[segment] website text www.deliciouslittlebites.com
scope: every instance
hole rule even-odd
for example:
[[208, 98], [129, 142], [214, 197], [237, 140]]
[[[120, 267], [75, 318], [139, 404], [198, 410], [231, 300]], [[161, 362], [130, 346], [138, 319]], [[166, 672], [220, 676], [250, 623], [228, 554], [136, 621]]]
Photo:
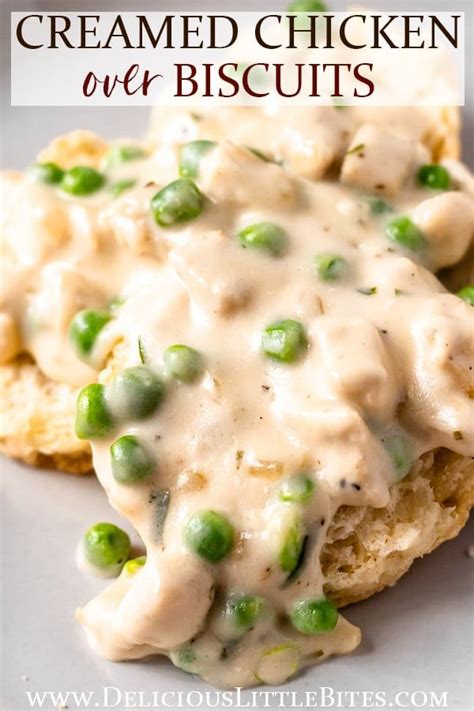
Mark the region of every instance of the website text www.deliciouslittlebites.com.
[[448, 691], [416, 690], [402, 690], [392, 693], [381, 690], [353, 691], [340, 691], [328, 686], [322, 686], [312, 690], [301, 691], [279, 690], [243, 690], [239, 688], [229, 690], [147, 691], [126, 690], [113, 686], [104, 686], [101, 690], [87, 691], [69, 690], [25, 691], [27, 702], [26, 708], [39, 709], [57, 708], [62, 709], [215, 709], [307, 709], [316, 708], [351, 709], [374, 709], [378, 708], [405, 709], [450, 709]]

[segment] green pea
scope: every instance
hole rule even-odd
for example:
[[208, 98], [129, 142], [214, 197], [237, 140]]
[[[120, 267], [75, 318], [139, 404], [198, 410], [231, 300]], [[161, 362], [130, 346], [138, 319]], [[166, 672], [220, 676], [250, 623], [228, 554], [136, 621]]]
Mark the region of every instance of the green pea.
[[252, 628], [262, 613], [265, 605], [265, 601], [261, 596], [249, 595], [232, 594], [227, 598], [224, 608], [224, 618], [229, 621], [231, 625], [237, 632], [242, 633]]
[[373, 215], [380, 215], [385, 214], [389, 212], [392, 212], [392, 208], [386, 201], [381, 198], [376, 197], [374, 198], [369, 198], [368, 202]]
[[185, 345], [173, 345], [166, 349], [164, 356], [164, 362], [168, 374], [181, 382], [190, 383], [196, 380], [203, 371], [203, 363], [201, 354], [192, 348]]
[[232, 547], [234, 539], [234, 530], [227, 518], [220, 514], [210, 510], [195, 513], [188, 521], [184, 530], [184, 540], [186, 544], [192, 551], [205, 560], [211, 563], [217, 563], [225, 557], [230, 551]]
[[132, 188], [136, 185], [137, 181], [134, 179], [125, 179], [114, 182], [110, 185], [109, 190], [114, 198], [118, 197], [124, 192]]
[[281, 570], [288, 573], [292, 573], [297, 567], [300, 561], [304, 548], [305, 535], [303, 526], [300, 519], [296, 518], [293, 524], [286, 531], [283, 542], [278, 554], [278, 560]]
[[262, 337], [262, 348], [265, 354], [272, 359], [287, 363], [291, 363], [297, 360], [303, 353], [306, 349], [308, 344], [304, 328], [299, 322], [287, 319], [274, 322], [265, 328]]
[[130, 556], [130, 540], [128, 535], [121, 529], [113, 524], [107, 523], [98, 523], [91, 527], [85, 534], [83, 539], [84, 553], [86, 558], [89, 563], [97, 568], [104, 569], [116, 568], [120, 569]]
[[275, 257], [281, 256], [285, 250], [288, 240], [286, 232], [279, 226], [269, 222], [261, 222], [249, 226], [241, 230], [238, 234], [238, 238], [243, 248], [249, 248], [261, 251]]
[[114, 428], [114, 422], [110, 412], [105, 401], [104, 392], [104, 386], [100, 384], [94, 383], [83, 388], [78, 395], [76, 410], [75, 425], [75, 430], [76, 436], [80, 439], [88, 439], [92, 440], [106, 437], [110, 435]]
[[325, 3], [318, 0], [295, 0], [290, 3], [287, 9], [288, 12], [299, 13], [293, 20], [295, 29], [302, 31], [306, 31], [309, 27], [309, 18], [307, 13], [324, 12], [328, 10]]
[[197, 186], [192, 180], [185, 178], [181, 178], [169, 184], [153, 196], [151, 203], [151, 209], [154, 217], [157, 224], [163, 227], [167, 227], [186, 222], [197, 218], [202, 212], [204, 203], [204, 199]]
[[179, 173], [182, 178], [195, 178], [198, 176], [200, 163], [204, 156], [212, 149], [216, 146], [215, 142], [207, 140], [195, 140], [182, 146], [179, 151]]
[[450, 187], [451, 179], [448, 170], [443, 166], [436, 164], [427, 164], [420, 167], [417, 173], [417, 182], [423, 187], [434, 190], [448, 190]]
[[293, 607], [290, 614], [290, 618], [293, 625], [300, 633], [307, 635], [319, 635], [330, 631], [334, 629], [338, 620], [338, 612], [336, 606], [329, 600], [323, 597], [315, 600], [299, 600]]
[[112, 465], [112, 472], [115, 480], [122, 484], [132, 484], [144, 480], [152, 473], [155, 468], [155, 461], [153, 457], [134, 435], [124, 435], [118, 439], [112, 444], [110, 449]]
[[420, 251], [425, 245], [425, 239], [421, 231], [408, 216], [401, 216], [394, 219], [387, 225], [386, 232], [389, 239], [412, 251]]
[[286, 502], [301, 503], [307, 503], [312, 496], [315, 487], [314, 482], [307, 474], [298, 474], [283, 481], [280, 487], [280, 491], [279, 495], [281, 500]]
[[87, 309], [78, 312], [72, 320], [69, 329], [69, 337], [72, 345], [77, 356], [82, 359], [86, 359], [91, 354], [97, 338], [99, 334], [105, 326], [111, 319], [111, 315], [108, 311], [102, 310], [97, 310]]
[[141, 365], [126, 368], [111, 381], [107, 387], [107, 398], [111, 408], [120, 420], [142, 420], [153, 414], [161, 403], [165, 391], [163, 383], [157, 375], [147, 367]]
[[198, 673], [197, 658], [195, 651], [193, 650], [191, 646], [188, 645], [177, 650], [170, 651], [170, 659], [175, 666], [189, 673]]
[[333, 281], [339, 279], [346, 273], [348, 266], [347, 262], [343, 257], [329, 253], [322, 253], [314, 257], [314, 264], [317, 275], [322, 281]]
[[457, 296], [472, 306], [474, 306], [474, 285], [466, 285], [457, 292]]
[[109, 169], [116, 167], [123, 163], [145, 158], [147, 154], [145, 150], [141, 147], [136, 145], [115, 145], [110, 148], [104, 159], [104, 165]]
[[146, 563], [146, 556], [141, 556], [134, 559], [128, 560], [125, 564], [123, 570], [127, 575], [132, 576], [136, 574]]
[[65, 172], [60, 185], [62, 190], [72, 195], [79, 196], [84, 196], [95, 192], [103, 186], [105, 179], [103, 175], [93, 168], [85, 166], [75, 166]]
[[290, 2], [287, 8], [288, 12], [327, 12], [327, 5], [320, 0], [293, 0], [293, 2]]
[[34, 176], [37, 180], [47, 184], [52, 185], [60, 183], [65, 172], [55, 163], [49, 162], [45, 163], [35, 164], [31, 169]]

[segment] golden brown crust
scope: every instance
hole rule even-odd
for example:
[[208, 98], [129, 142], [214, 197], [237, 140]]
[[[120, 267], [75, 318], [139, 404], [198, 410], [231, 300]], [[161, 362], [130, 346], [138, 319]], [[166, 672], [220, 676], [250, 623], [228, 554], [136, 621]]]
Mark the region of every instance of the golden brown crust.
[[429, 134], [424, 137], [423, 141], [430, 150], [435, 161], [439, 161], [446, 158], [459, 159], [461, 151], [460, 137], [461, 127], [461, 115], [458, 107], [443, 107], [439, 109], [439, 121], [433, 124], [433, 127]]
[[46, 466], [73, 473], [84, 473], [92, 470], [90, 447], [88, 443], [78, 440], [74, 434], [74, 417], [77, 388], [52, 381], [40, 372], [38, 367], [27, 356], [22, 356], [8, 364], [0, 367], [0, 452], [35, 466]]
[[107, 142], [92, 132], [84, 129], [80, 129], [57, 137], [48, 144], [39, 154], [37, 158], [38, 162], [52, 162], [56, 163], [66, 170], [76, 165], [80, 165], [89, 166], [97, 168], [101, 160], [107, 152], [108, 146]]
[[328, 532], [328, 541], [322, 551], [321, 559], [323, 570], [327, 578], [326, 593], [340, 606], [365, 599], [387, 586], [393, 585], [408, 569], [416, 558], [427, 554], [443, 542], [456, 536], [467, 520], [470, 508], [474, 505], [474, 460], [441, 449], [426, 455], [417, 462], [410, 475], [392, 487], [390, 502], [386, 507], [379, 509], [368, 507], [341, 507], [336, 514]]
[[37, 451], [28, 453], [12, 450], [0, 443], [0, 452], [12, 458], [21, 461], [30, 466], [43, 469], [50, 469], [69, 474], [77, 475], [92, 474], [93, 470], [92, 464], [91, 455], [87, 453], [77, 456], [68, 454], [64, 455], [53, 453], [48, 455]]

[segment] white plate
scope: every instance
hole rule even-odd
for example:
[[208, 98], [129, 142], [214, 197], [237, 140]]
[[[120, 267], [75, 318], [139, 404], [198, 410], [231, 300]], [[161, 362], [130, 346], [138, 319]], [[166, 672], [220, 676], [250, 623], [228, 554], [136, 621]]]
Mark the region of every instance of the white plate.
[[[106, 583], [85, 577], [75, 567], [74, 554], [77, 541], [87, 526], [101, 520], [111, 520], [126, 526], [109, 507], [105, 495], [93, 477], [83, 478], [32, 469], [1, 459], [2, 469], [3, 595], [2, 638], [3, 654], [1, 711], [25, 711], [31, 708], [26, 692], [93, 692], [88, 708], [163, 708], [157, 704], [176, 703], [171, 708], [191, 708], [202, 699], [197, 693], [179, 699], [177, 692], [210, 692], [211, 687], [173, 667], [168, 661], [158, 658], [142, 662], [116, 664], [97, 658], [88, 647], [74, 618], [74, 608], [84, 603]], [[425, 708], [435, 708], [436, 698], [443, 702], [446, 693], [447, 705], [438, 707], [461, 711], [474, 708], [470, 662], [473, 658], [472, 612], [474, 560], [466, 556], [467, 545], [474, 544], [472, 521], [459, 537], [416, 563], [396, 587], [347, 609], [347, 618], [363, 628], [363, 643], [353, 656], [336, 658], [297, 677], [278, 690], [297, 692], [296, 703], [304, 704], [306, 691], [317, 692], [321, 702], [321, 687], [330, 687], [336, 692], [358, 692], [351, 708], [364, 708], [361, 692], [384, 693], [389, 709], [416, 708], [426, 698]], [[57, 709], [59, 701], [46, 696], [42, 709]], [[68, 709], [85, 708], [70, 695], [66, 702]], [[376, 699], [368, 696], [365, 708], [375, 708]], [[143, 692], [143, 698], [129, 695], [127, 707], [125, 692]], [[255, 708], [264, 708], [265, 698], [257, 696]], [[344, 702], [331, 708], [350, 708], [347, 695]], [[281, 698], [274, 696], [271, 708], [278, 708]], [[252, 701], [250, 693], [244, 692], [242, 703]], [[397, 692], [406, 692], [396, 704], [394, 696]], [[110, 690], [104, 701], [104, 687], [113, 687], [118, 691]], [[203, 695], [201, 709], [208, 708]], [[209, 704], [216, 703], [216, 696], [211, 696]]]
[[[84, 692], [91, 695], [87, 706], [76, 702], [71, 694], [63, 701], [69, 709], [86, 708], [194, 708], [223, 708], [226, 700], [195, 695], [178, 697], [178, 692], [209, 692], [212, 688], [158, 658], [144, 662], [115, 664], [99, 659], [90, 651], [74, 618], [74, 608], [87, 602], [105, 583], [86, 578], [74, 567], [75, 544], [89, 524], [106, 519], [127, 527], [109, 508], [105, 495], [93, 477], [81, 478], [29, 469], [0, 458], [2, 481], [1, 513], [2, 553], [1, 649], [2, 657], [0, 711], [26, 711], [32, 707], [26, 692]], [[349, 658], [340, 657], [312, 669], [277, 690], [299, 693], [293, 700], [286, 699], [286, 708], [315, 704], [304, 692], [316, 692], [319, 709], [323, 701], [321, 687], [327, 687], [326, 708], [381, 708], [382, 693], [389, 709], [446, 708], [450, 711], [470, 711], [474, 706], [471, 666], [474, 657], [472, 613], [474, 560], [466, 557], [467, 546], [474, 544], [472, 520], [458, 539], [445, 545], [423, 560], [419, 560], [397, 586], [346, 610], [347, 617], [363, 629], [363, 645]], [[8, 139], [1, 146], [4, 167], [24, 167], [47, 141], [57, 134], [81, 126], [109, 135], [138, 135], [147, 124], [147, 109], [29, 109], [8, 107], [8, 10], [77, 9], [78, 3], [67, 0], [58, 3], [28, 0], [0, 0], [3, 19], [1, 76], [4, 134]], [[162, 4], [186, 9], [223, 8], [259, 9], [285, 6], [280, 0], [219, 0], [177, 0]], [[464, 157], [474, 164], [474, 144], [472, 140], [472, 62], [468, 61], [467, 106], [465, 113]], [[415, 0], [403, 4], [404, 9], [446, 9], [444, 2]], [[285, 700], [277, 696], [269, 700], [257, 695], [253, 708], [284, 708]], [[128, 0], [102, 0], [101, 9], [130, 9]], [[382, 9], [398, 10], [402, 2], [374, 0], [366, 4]], [[41, 708], [50, 711], [61, 706], [61, 700], [45, 696]], [[472, 14], [472, 0], [458, 0], [455, 8]], [[156, 0], [140, 0], [140, 10], [156, 9]], [[242, 706], [253, 702], [250, 692], [242, 694]], [[90, 0], [80, 5], [85, 10], [96, 6]], [[468, 56], [472, 57], [473, 41], [467, 42]], [[340, 8], [343, 3], [335, 0], [330, 5]], [[338, 701], [337, 692], [347, 693]], [[110, 687], [108, 699], [103, 687]], [[132, 692], [143, 692], [142, 698]]]

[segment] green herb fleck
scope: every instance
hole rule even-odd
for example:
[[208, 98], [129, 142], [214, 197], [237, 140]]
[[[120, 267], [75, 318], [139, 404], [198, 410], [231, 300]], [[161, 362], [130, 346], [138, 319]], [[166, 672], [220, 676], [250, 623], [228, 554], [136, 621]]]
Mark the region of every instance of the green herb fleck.
[[162, 490], [156, 491], [150, 494], [149, 501], [154, 507], [153, 528], [153, 541], [157, 543], [161, 542], [163, 535], [166, 517], [167, 517], [170, 501], [170, 491], [166, 489]]
[[346, 155], [351, 155], [357, 153], [358, 153], [364, 149], [365, 148], [365, 144], [363, 143], [361, 143], [349, 149], [346, 153]]
[[381, 215], [393, 211], [393, 208], [384, 200], [380, 198], [376, 197], [374, 198], [369, 198], [368, 202], [373, 215]]
[[148, 358], [148, 356], [144, 345], [141, 337], [138, 337], [138, 349], [140, 360], [142, 364], [145, 364]]
[[333, 104], [335, 109], [338, 110], [343, 110], [347, 108], [347, 107], [344, 103], [342, 98], [338, 97], [334, 97], [333, 100]]
[[245, 146], [246, 149], [250, 152], [256, 157], [265, 162], [273, 162], [271, 157], [262, 151], [256, 148], [249, 146]]
[[137, 182], [135, 179], [123, 179], [110, 184], [109, 189], [110, 192], [114, 198], [118, 197], [124, 192], [129, 189], [133, 188]]

